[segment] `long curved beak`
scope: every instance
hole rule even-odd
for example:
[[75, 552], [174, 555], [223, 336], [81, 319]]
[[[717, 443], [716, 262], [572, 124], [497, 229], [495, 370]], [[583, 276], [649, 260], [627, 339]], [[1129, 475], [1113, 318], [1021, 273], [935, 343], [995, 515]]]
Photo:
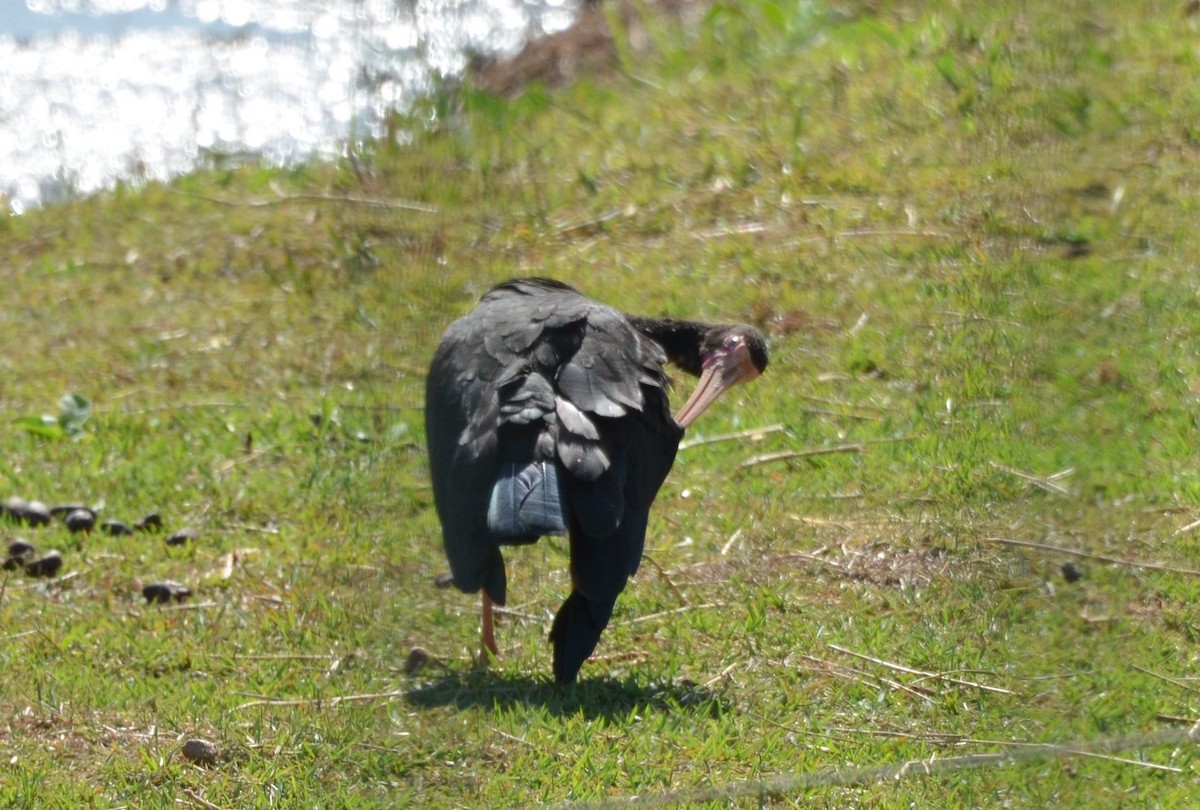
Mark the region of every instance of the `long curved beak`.
[[696, 388], [675, 417], [680, 426], [686, 428], [726, 391], [736, 384], [750, 381], [759, 376], [759, 371], [752, 361], [749, 350], [743, 343], [730, 350], [719, 350], [705, 358], [701, 376]]

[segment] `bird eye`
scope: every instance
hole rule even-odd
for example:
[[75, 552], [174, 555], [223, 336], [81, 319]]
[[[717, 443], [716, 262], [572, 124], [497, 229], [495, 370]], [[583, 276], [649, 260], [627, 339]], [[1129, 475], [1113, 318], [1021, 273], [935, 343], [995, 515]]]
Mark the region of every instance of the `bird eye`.
[[723, 348], [727, 350], [732, 350], [742, 343], [743, 338], [739, 335], [731, 335], [726, 337], [723, 343]]

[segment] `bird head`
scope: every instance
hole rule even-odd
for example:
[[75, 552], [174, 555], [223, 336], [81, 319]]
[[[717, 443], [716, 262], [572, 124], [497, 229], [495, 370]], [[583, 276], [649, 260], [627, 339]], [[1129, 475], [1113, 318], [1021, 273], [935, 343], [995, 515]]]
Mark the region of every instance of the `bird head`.
[[676, 421], [685, 429], [726, 391], [735, 385], [753, 380], [764, 371], [768, 363], [768, 355], [766, 342], [762, 334], [752, 326], [741, 324], [715, 328], [706, 334], [701, 347], [702, 365], [700, 380], [694, 392], [676, 416]]

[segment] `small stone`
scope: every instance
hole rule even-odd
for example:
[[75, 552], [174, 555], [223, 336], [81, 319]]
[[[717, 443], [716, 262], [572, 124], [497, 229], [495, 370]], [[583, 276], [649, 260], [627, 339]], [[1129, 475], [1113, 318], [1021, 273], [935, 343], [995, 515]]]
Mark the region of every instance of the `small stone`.
[[426, 667], [432, 660], [432, 656], [428, 651], [421, 647], [414, 647], [410, 651], [406, 658], [403, 670], [405, 675], [409, 676], [413, 676]]
[[79, 510], [85, 510], [92, 511], [87, 505], [80, 503], [63, 503], [50, 506], [49, 510], [52, 516], [56, 518], [63, 519], [72, 512]]
[[63, 563], [61, 555], [57, 550], [51, 550], [41, 557], [33, 560], [26, 563], [25, 568], [26, 573], [32, 576], [39, 577], [53, 577], [61, 570]]
[[119, 520], [110, 520], [104, 521], [101, 525], [101, 530], [105, 533], [111, 536], [118, 536], [129, 535], [133, 533], [133, 529], [127, 524]]
[[455, 581], [452, 573], [446, 572], [436, 576], [434, 582], [436, 588], [443, 589], [447, 589], [455, 585]]
[[153, 512], [146, 515], [134, 524], [134, 528], [139, 531], [148, 532], [160, 531], [163, 527], [163, 522], [161, 517], [157, 512]]
[[187, 543], [196, 541], [199, 537], [199, 532], [195, 529], [191, 527], [185, 527], [170, 534], [166, 539], [166, 543], [172, 546], [183, 545]]
[[1061, 567], [1061, 572], [1064, 579], [1067, 583], [1074, 583], [1080, 580], [1083, 575], [1080, 569], [1071, 561], [1065, 561]]
[[9, 543], [7, 550], [7, 554], [2, 566], [4, 570], [9, 571], [24, 567], [29, 559], [36, 553], [35, 547], [25, 539], [17, 538]]
[[191, 589], [180, 583], [169, 580], [147, 583], [142, 589], [142, 594], [148, 603], [166, 603], [172, 601], [181, 602], [191, 595]]
[[22, 538], [16, 538], [8, 544], [7, 553], [9, 557], [18, 557], [31, 556], [36, 550], [34, 545], [28, 541]]
[[96, 520], [96, 514], [91, 509], [85, 508], [80, 508], [72, 511], [65, 516], [64, 523], [67, 528], [71, 533], [88, 532], [94, 527]]
[[181, 749], [183, 757], [196, 763], [208, 766], [216, 763], [220, 754], [218, 747], [212, 742], [198, 738], [186, 740]]
[[37, 501], [30, 501], [27, 506], [25, 520], [32, 526], [46, 526], [51, 522], [52, 518], [48, 506], [41, 502]]
[[38, 501], [30, 501], [17, 497], [10, 497], [3, 502], [3, 509], [12, 519], [30, 526], [38, 527], [48, 525], [52, 519], [49, 507]]

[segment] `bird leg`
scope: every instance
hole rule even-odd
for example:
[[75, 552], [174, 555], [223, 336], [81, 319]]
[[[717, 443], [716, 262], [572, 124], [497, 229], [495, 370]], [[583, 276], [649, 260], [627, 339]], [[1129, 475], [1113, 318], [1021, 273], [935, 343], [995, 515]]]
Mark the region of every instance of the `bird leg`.
[[481, 643], [480, 662], [485, 664], [492, 658], [498, 658], [499, 654], [494, 635], [494, 619], [493, 602], [486, 590], [482, 590], [481, 613]]

